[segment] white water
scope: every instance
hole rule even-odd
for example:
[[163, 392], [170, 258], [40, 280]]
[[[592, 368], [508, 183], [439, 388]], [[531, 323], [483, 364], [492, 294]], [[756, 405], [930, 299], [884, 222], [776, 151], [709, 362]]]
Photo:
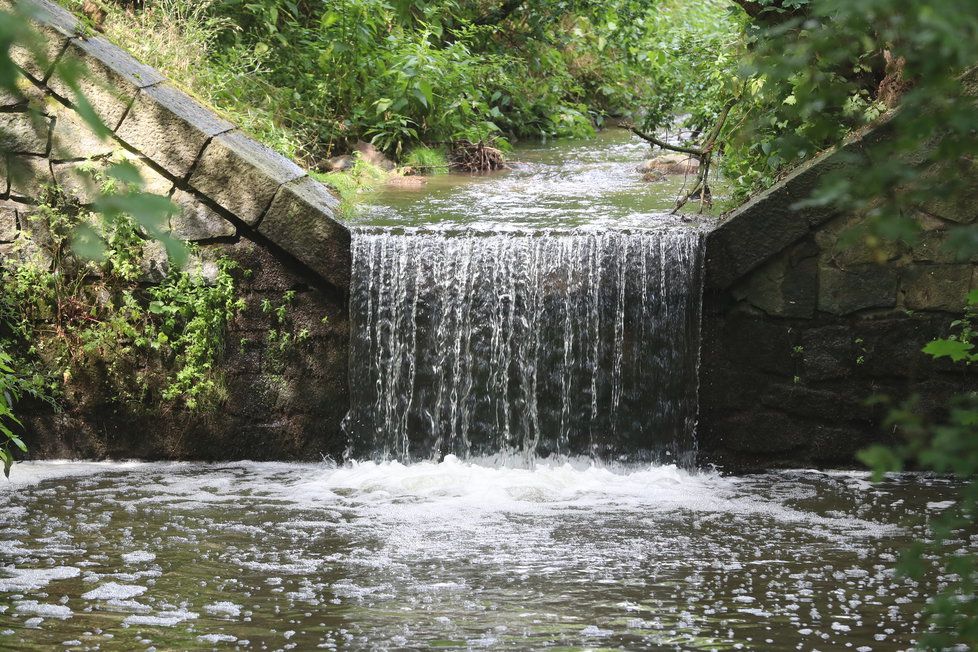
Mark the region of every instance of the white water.
[[695, 453], [696, 373], [699, 339], [700, 267], [699, 233], [689, 229], [622, 231], [578, 229], [526, 231], [360, 228], [354, 232], [353, 254], [351, 375], [352, 405], [347, 424], [352, 456], [387, 460], [437, 459], [445, 453], [464, 457], [518, 450], [526, 456], [582, 454], [598, 457], [673, 461], [690, 467]]
[[926, 479], [896, 478], [881, 487], [868, 483], [866, 474], [786, 473], [735, 479], [664, 465], [603, 465], [581, 457], [558, 462], [520, 457], [464, 460], [449, 456], [439, 463], [361, 462], [337, 468], [321, 464], [17, 464], [11, 471], [18, 484], [0, 483], [0, 595], [0, 647], [48, 649], [70, 639], [105, 650], [193, 647], [189, 641], [266, 649], [333, 647], [365, 649], [424, 648], [444, 640], [459, 648], [527, 649], [550, 643], [585, 649], [599, 641], [629, 649], [712, 649], [741, 645], [748, 649], [837, 649], [850, 642], [879, 649], [906, 649], [931, 580], [919, 585], [898, 580], [890, 571], [903, 541], [920, 534], [932, 506], [947, 500], [949, 487]]

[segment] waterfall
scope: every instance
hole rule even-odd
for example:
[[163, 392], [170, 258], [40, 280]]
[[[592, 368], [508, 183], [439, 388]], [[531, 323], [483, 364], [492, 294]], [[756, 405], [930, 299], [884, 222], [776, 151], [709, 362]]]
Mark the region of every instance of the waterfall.
[[345, 424], [352, 457], [401, 460], [432, 459], [450, 453], [461, 456], [521, 453], [526, 456], [585, 455], [609, 459], [670, 461], [689, 466], [694, 460], [701, 269], [700, 234], [689, 229], [612, 231], [583, 229], [491, 232], [366, 227], [356, 230], [353, 240], [351, 376], [352, 406]]

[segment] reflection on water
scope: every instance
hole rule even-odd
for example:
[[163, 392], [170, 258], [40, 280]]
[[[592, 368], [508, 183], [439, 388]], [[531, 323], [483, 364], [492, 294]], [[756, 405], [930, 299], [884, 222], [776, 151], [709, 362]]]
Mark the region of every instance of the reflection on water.
[[937, 576], [918, 585], [895, 577], [891, 571], [900, 547], [954, 496], [953, 485], [908, 474], [874, 487], [859, 473], [779, 473], [732, 479], [662, 467], [602, 468], [582, 460], [556, 467], [494, 459], [473, 465], [449, 457], [440, 464], [363, 463], [337, 469], [321, 465], [253, 464], [28, 464], [13, 468], [14, 483], [0, 487], [0, 648], [7, 649], [193, 649], [219, 647], [258, 649], [528, 648], [539, 647], [658, 649], [907, 649], [926, 596], [934, 591]]

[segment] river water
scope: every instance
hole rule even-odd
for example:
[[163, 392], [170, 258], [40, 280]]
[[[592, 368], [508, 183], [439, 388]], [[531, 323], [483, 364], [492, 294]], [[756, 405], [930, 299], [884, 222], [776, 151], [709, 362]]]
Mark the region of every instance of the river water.
[[[400, 649], [905, 650], [913, 647], [927, 598], [948, 580], [932, 568], [920, 583], [894, 575], [897, 557], [956, 496], [959, 487], [943, 479], [904, 473], [874, 485], [863, 472], [799, 470], [731, 478], [694, 466], [699, 227], [664, 213], [677, 187], [643, 185], [632, 170], [647, 150], [619, 133], [594, 143], [531, 148], [517, 153], [523, 164], [503, 175], [474, 179], [438, 178], [425, 190], [384, 192], [359, 216], [354, 291], [354, 408], [348, 421], [352, 457], [343, 464], [56, 462], [16, 464], [0, 496], [0, 649], [176, 650], [181, 649]], [[948, 545], [975, 550], [978, 540], [961, 539]]]

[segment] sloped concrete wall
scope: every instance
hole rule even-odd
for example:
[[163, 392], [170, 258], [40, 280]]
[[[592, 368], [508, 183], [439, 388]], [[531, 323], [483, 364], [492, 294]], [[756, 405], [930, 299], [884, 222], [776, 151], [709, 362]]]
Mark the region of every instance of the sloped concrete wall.
[[[113, 158], [126, 157], [142, 172], [148, 191], [170, 196], [182, 210], [169, 223], [173, 233], [198, 245], [204, 270], [221, 256], [240, 263], [238, 286], [249, 307], [230, 327], [224, 370], [228, 380], [229, 401], [219, 415], [170, 414], [147, 421], [117, 414], [111, 405], [90, 405], [58, 415], [42, 408], [28, 415], [34, 456], [120, 456], [206, 458], [316, 458], [343, 450], [339, 424], [348, 407], [347, 371], [349, 330], [348, 301], [350, 266], [350, 233], [334, 216], [338, 201], [300, 167], [252, 139], [166, 81], [159, 72], [144, 65], [104, 39], [87, 36], [70, 13], [45, 0], [17, 3], [34, 11], [48, 57], [42, 63], [23, 49], [11, 53], [26, 75], [18, 94], [0, 94], [0, 149], [9, 153], [0, 170], [0, 266], [5, 255], [12, 255], [43, 185], [54, 184], [82, 203], [93, 201], [91, 171]], [[286, 292], [295, 292], [289, 320], [310, 336], [286, 358], [270, 350], [266, 339], [271, 317], [259, 310], [264, 299], [278, 306]], [[114, 135], [101, 140], [77, 114], [75, 90], [57, 73], [63, 64], [84, 68], [79, 89]], [[148, 283], [161, 277], [169, 264], [162, 251], [155, 251], [144, 270]], [[12, 2], [0, 0], [0, 7], [9, 8]]]
[[942, 247], [948, 228], [978, 220], [978, 204], [971, 198], [922, 207], [914, 217], [923, 229], [919, 243], [912, 248], [893, 244], [872, 251], [863, 244], [841, 247], [840, 236], [861, 224], [861, 216], [838, 214], [824, 207], [796, 208], [798, 201], [809, 197], [823, 174], [841, 167], [854, 175], [872, 163], [868, 140], [888, 137], [886, 125], [806, 164], [782, 182], [728, 215], [706, 238], [699, 442], [704, 459], [735, 469], [808, 466], [852, 465], [857, 451], [869, 444], [894, 437], [881, 428], [887, 408], [867, 406], [866, 399], [877, 393], [898, 400], [918, 394], [923, 412], [938, 418], [954, 394], [978, 388], [978, 375], [963, 366], [933, 359], [920, 350], [930, 340], [948, 335], [950, 322], [962, 313], [967, 293], [978, 285], [975, 261], [958, 261]]

